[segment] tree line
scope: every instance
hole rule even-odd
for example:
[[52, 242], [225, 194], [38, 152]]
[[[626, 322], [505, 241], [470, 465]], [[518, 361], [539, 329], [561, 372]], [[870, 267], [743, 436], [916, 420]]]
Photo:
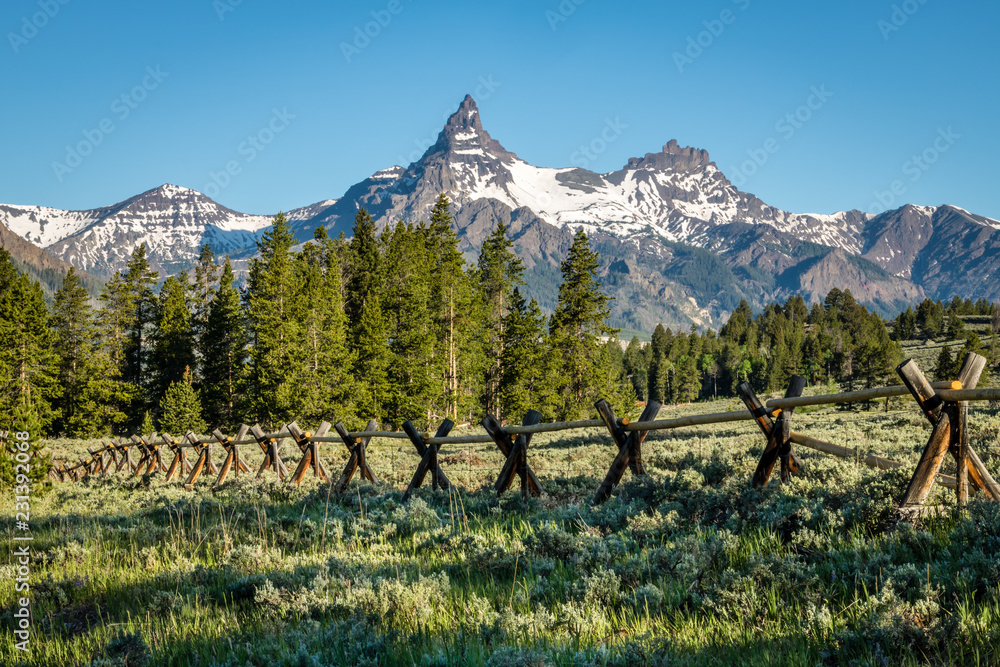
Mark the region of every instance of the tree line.
[[[112, 275], [95, 303], [72, 268], [48, 307], [41, 286], [17, 270], [6, 252], [0, 249], [0, 421], [29, 432], [87, 437], [160, 429], [175, 434], [254, 422], [273, 428], [293, 419], [307, 423], [336, 418], [355, 428], [373, 417], [389, 428], [411, 419], [425, 428], [445, 418], [472, 424], [488, 413], [516, 422], [531, 408], [557, 420], [590, 416], [597, 397], [608, 398], [622, 414], [649, 398], [668, 404], [735, 395], [736, 385], [747, 380], [760, 394], [783, 390], [792, 375], [804, 375], [812, 384], [837, 382], [846, 390], [886, 384], [902, 358], [901, 339], [964, 335], [963, 315], [989, 316], [1000, 329], [1000, 309], [984, 301], [923, 302], [888, 323], [856, 301], [849, 291], [836, 289], [810, 308], [800, 295], [756, 313], [743, 300], [719, 330], [655, 328], [651, 342], [622, 345], [608, 323], [609, 303], [598, 278], [599, 257], [581, 229], [562, 263], [557, 308], [548, 316], [525, 294], [524, 269], [502, 222], [485, 241], [473, 265], [459, 249], [446, 196], [440, 196], [427, 222], [395, 224], [380, 232], [364, 208], [356, 216], [352, 238], [331, 238], [319, 227], [311, 241], [299, 246], [282, 214], [262, 236], [242, 287], [228, 257], [220, 259], [205, 245], [192, 272], [161, 278], [150, 267], [144, 245], [134, 250], [124, 270]], [[944, 349], [936, 372], [948, 378], [961, 355]], [[972, 334], [965, 346], [977, 350], [985, 346]], [[995, 332], [989, 348], [998, 348]]]
[[599, 395], [630, 409], [636, 398], [620, 367], [621, 350], [608, 323], [609, 307], [597, 276], [598, 257], [584, 232], [577, 233], [562, 265], [558, 304], [548, 318], [524, 293], [523, 266], [502, 223], [485, 242], [474, 266], [460, 252], [446, 196], [440, 196], [427, 223], [400, 223], [379, 233], [366, 210], [358, 211], [352, 238], [331, 238], [319, 227], [312, 240], [298, 248], [287, 220], [280, 214], [260, 240], [242, 289], [228, 257], [220, 262], [206, 245], [193, 271], [161, 279], [149, 266], [145, 245], [134, 249], [125, 269], [112, 276], [94, 305], [75, 271], [70, 270], [48, 309], [39, 286], [15, 270], [8, 255], [0, 251], [0, 340], [3, 344], [0, 372], [7, 401], [0, 408], [0, 420], [33, 432], [84, 437], [158, 429], [174, 433], [258, 422], [271, 428], [294, 419], [310, 423], [333, 418], [355, 426], [373, 418], [392, 428], [410, 419], [426, 426], [445, 418], [472, 423], [488, 412], [516, 421], [532, 408], [555, 420], [582, 416]]

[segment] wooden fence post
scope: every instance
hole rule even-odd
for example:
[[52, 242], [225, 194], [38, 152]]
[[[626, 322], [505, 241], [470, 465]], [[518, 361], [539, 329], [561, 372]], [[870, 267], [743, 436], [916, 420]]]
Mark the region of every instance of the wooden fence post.
[[320, 443], [312, 438], [317, 437], [325, 437], [331, 426], [327, 421], [320, 424], [315, 435], [302, 431], [294, 421], [285, 427], [304, 454], [292, 476], [292, 482], [298, 485], [302, 482], [309, 467], [313, 467], [315, 475], [324, 481], [330, 482], [329, 476], [320, 456], [319, 447]]
[[174, 458], [167, 472], [166, 481], [170, 482], [179, 470], [181, 474], [186, 474], [190, 468], [190, 465], [186, 458], [185, 448], [179, 446], [179, 442], [175, 440], [167, 434], [161, 434], [161, 440], [174, 454]]
[[[519, 434], [508, 451], [506, 461], [494, 485], [498, 495], [502, 494], [512, 486], [515, 476], [520, 476], [522, 499], [527, 500], [529, 495], [541, 495], [542, 489], [536, 477], [527, 464], [527, 449], [530, 443], [532, 434]], [[530, 410], [523, 419], [522, 426], [532, 426], [540, 422], [542, 414], [534, 410]], [[494, 426], [495, 419], [491, 417], [490, 426]], [[499, 444], [497, 437], [490, 433], [491, 437]], [[507, 437], [504, 442], [510, 442], [509, 433]], [[488, 420], [483, 419], [484, 427]]]
[[208, 467], [210, 475], [217, 473], [211, 460], [211, 443], [207, 443], [203, 445], [199, 446], [197, 438], [192, 431], [188, 431], [185, 436], [188, 443], [192, 444], [198, 454], [198, 458], [192, 467], [191, 472], [184, 484], [184, 488], [189, 491], [193, 490], [194, 485], [203, 470]]
[[[415, 447], [422, 458], [412, 479], [402, 499], [405, 503], [412, 494], [413, 490], [421, 486], [427, 473], [431, 471], [432, 479], [432, 488], [436, 489], [441, 488], [446, 489], [451, 488], [451, 484], [445, 474], [440, 469], [437, 456], [439, 445], [425, 442], [425, 438], [419, 434], [411, 420], [403, 423], [403, 429]], [[445, 438], [454, 426], [453, 422], [446, 418], [436, 431], [434, 438]]]
[[[641, 456], [641, 444], [649, 431], [636, 431], [626, 432], [623, 427], [626, 423], [617, 419], [613, 410], [606, 400], [600, 399], [595, 405], [602, 419], [609, 430], [615, 443], [618, 447], [618, 452], [605, 478], [599, 487], [592, 501], [595, 505], [605, 502], [610, 496], [613, 490], [620, 482], [626, 467], [630, 468], [634, 475], [646, 475]], [[649, 400], [640, 417], [640, 422], [653, 421], [661, 408], [660, 402]]]
[[[527, 448], [530, 442], [531, 434], [519, 434], [516, 439], [512, 439], [510, 434], [505, 431], [498, 420], [492, 415], [488, 415], [482, 420], [481, 424], [507, 459], [494, 486], [499, 495], [509, 489], [513, 482], [514, 474], [520, 476], [522, 497], [526, 500], [529, 493], [534, 496], [542, 496], [543, 490], [535, 474], [527, 463]], [[527, 426], [538, 424], [541, 420], [542, 414], [534, 410], [530, 410], [524, 417], [522, 425]]]
[[[801, 463], [791, 450], [790, 435], [790, 417], [795, 408], [783, 408], [778, 418], [780, 423], [776, 424], [772, 419], [771, 412], [764, 406], [748, 383], [744, 382], [737, 387], [737, 391], [767, 440], [765, 447], [751, 481], [752, 488], [758, 488], [767, 484], [773, 472], [774, 467], [780, 456], [782, 460], [782, 471], [781, 478], [783, 482], [788, 481], [791, 473], [800, 471]], [[800, 397], [807, 383], [806, 378], [793, 375], [785, 392], [785, 398]]]
[[[957, 484], [958, 501], [960, 505], [966, 501], [968, 493], [967, 481], [962, 480], [963, 476], [985, 491], [995, 499], [1000, 501], [1000, 488], [967, 442], [967, 404], [964, 409], [959, 403], [945, 402], [936, 393], [913, 360], [909, 359], [897, 368], [898, 373], [917, 401], [923, 413], [934, 426], [900, 506], [900, 510], [904, 515], [920, 509], [924, 504], [936, 479], [946, 453], [950, 451], [964, 468], [959, 470]], [[964, 389], [975, 389], [987, 362], [984, 357], [971, 352], [965, 359], [958, 378]]]
[[241, 441], [245, 436], [248, 429], [247, 425], [242, 425], [235, 439], [222, 433], [218, 428], [211, 433], [227, 452], [227, 455], [221, 467], [219, 475], [216, 480], [215, 485], [222, 485], [231, 469], [234, 469], [234, 474], [238, 475], [241, 471], [249, 473], [249, 469], [243, 461], [241, 455], [238, 445], [234, 444], [235, 441]]
[[[343, 423], [338, 422], [334, 427], [350, 453], [349, 459], [334, 489], [337, 494], [343, 493], [347, 488], [355, 472], [360, 470], [363, 478], [374, 484], [378, 482], [377, 478], [367, 463], [367, 455], [366, 448], [372, 436], [363, 436], [353, 439]], [[366, 426], [365, 431], [374, 432], [378, 430], [378, 422], [372, 418]]]
[[281, 458], [280, 451], [282, 443], [288, 434], [286, 429], [269, 438], [260, 427], [258, 423], [249, 429], [265, 456], [264, 460], [257, 474], [257, 478], [261, 477], [265, 471], [270, 470], [274, 471], [281, 482], [289, 474], [288, 470]]

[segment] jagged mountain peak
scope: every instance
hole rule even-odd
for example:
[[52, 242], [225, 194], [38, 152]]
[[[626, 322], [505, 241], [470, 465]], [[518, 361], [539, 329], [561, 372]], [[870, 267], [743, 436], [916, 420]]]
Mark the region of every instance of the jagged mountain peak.
[[642, 158], [630, 158], [625, 168], [630, 169], [665, 170], [684, 172], [695, 172], [714, 165], [710, 159], [708, 151], [688, 146], [680, 147], [676, 139], [671, 139], [663, 147], [660, 153], [648, 153]]
[[471, 95], [466, 95], [456, 111], [448, 119], [435, 144], [429, 148], [417, 164], [425, 163], [435, 157], [447, 154], [453, 156], [467, 156], [509, 161], [514, 156], [510, 153], [484, 129], [479, 108]]

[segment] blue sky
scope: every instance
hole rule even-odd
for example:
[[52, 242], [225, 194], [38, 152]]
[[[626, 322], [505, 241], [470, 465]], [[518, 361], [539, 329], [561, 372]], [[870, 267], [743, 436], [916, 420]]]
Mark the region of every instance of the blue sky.
[[[80, 209], [106, 205], [167, 182], [206, 191], [225, 206], [250, 213], [271, 213], [335, 197], [374, 171], [418, 157], [466, 93], [476, 95], [486, 129], [508, 149], [540, 167], [583, 166], [602, 172], [618, 169], [630, 158], [659, 150], [669, 139], [706, 149], [727, 176], [771, 205], [798, 212], [877, 209], [882, 203], [952, 204], [999, 219], [997, 103], [1000, 46], [994, 36], [1000, 10], [994, 3], [936, 0], [819, 2], [746, 0], [616, 3], [600, 0], [485, 3], [382, 0], [343, 3], [247, 0], [181, 0], [145, 2], [61, 0], [7, 0], [0, 9], [0, 79], [4, 84], [0, 202]], [[600, 153], [583, 158], [580, 149], [598, 138], [609, 120], [623, 129]], [[238, 174], [222, 177], [229, 164]]]

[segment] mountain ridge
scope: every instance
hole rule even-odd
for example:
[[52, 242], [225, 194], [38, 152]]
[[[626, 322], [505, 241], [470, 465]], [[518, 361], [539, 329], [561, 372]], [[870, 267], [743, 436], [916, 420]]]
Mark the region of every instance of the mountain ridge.
[[[857, 299], [886, 313], [926, 296], [945, 299], [961, 288], [967, 297], [1000, 298], [1000, 287], [967, 277], [966, 266], [990, 277], [1000, 270], [1000, 222], [948, 205], [929, 207], [906, 205], [876, 216], [852, 209], [828, 215], [785, 212], [734, 186], [705, 150], [669, 140], [660, 151], [629, 159], [621, 169], [603, 174], [577, 168], [538, 168], [524, 161], [487, 133], [476, 100], [467, 95], [431, 145], [415, 163], [381, 170], [351, 186], [342, 196], [289, 211], [286, 215], [299, 241], [308, 240], [317, 226], [350, 235], [357, 210], [364, 205], [381, 229], [398, 221], [426, 219], [439, 193], [446, 192], [453, 202], [453, 214], [462, 249], [471, 259], [497, 222], [506, 222], [542, 307], [553, 308], [559, 262], [576, 230], [583, 227], [603, 250], [601, 274], [613, 297], [613, 318], [627, 328], [651, 330], [655, 323], [717, 325], [743, 297], [756, 307], [799, 291], [815, 302], [834, 286], [851, 288]], [[132, 248], [145, 241], [153, 267], [169, 275], [191, 267], [206, 241], [220, 254], [249, 254], [272, 217], [236, 212], [191, 189], [165, 184], [110, 206], [84, 211], [0, 205], [0, 224], [59, 259], [104, 278], [123, 267]], [[702, 275], [713, 266], [716, 276]]]

